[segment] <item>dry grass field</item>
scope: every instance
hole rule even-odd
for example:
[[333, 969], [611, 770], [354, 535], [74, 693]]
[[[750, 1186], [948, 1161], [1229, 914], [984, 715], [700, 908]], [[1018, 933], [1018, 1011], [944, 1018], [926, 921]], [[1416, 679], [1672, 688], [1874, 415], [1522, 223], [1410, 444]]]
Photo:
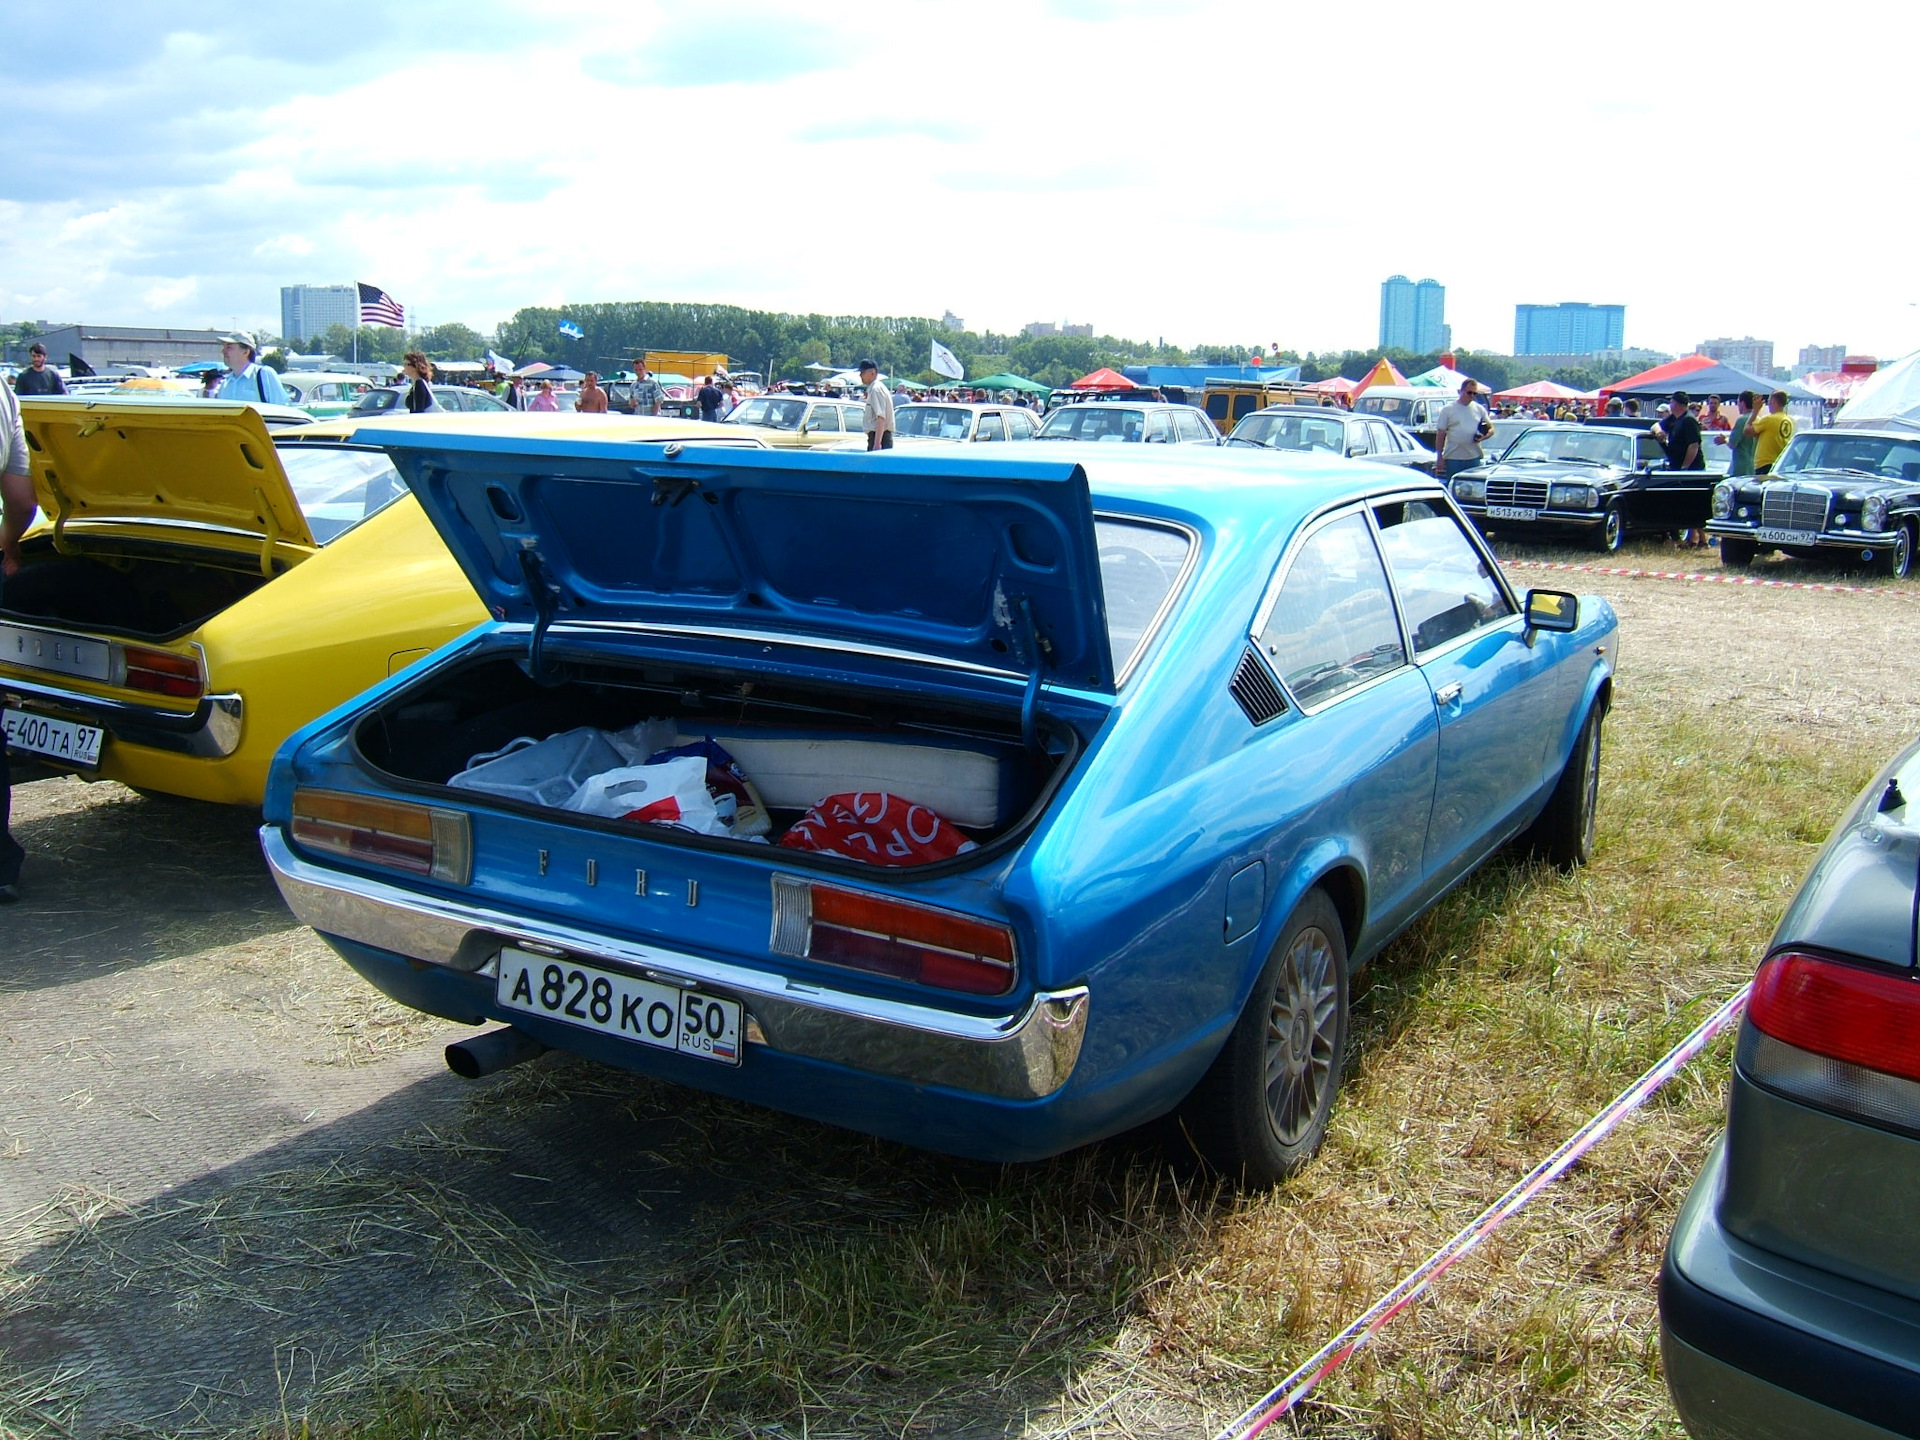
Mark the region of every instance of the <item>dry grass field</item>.
[[[708, 1188], [662, 1262], [559, 1255], [516, 1204], [455, 1203], [416, 1167], [399, 1179], [360, 1161], [260, 1181], [194, 1222], [231, 1252], [323, 1266], [386, 1244], [467, 1278], [457, 1311], [379, 1330], [377, 1350], [250, 1434], [338, 1437], [735, 1436], [1208, 1436], [1541, 1158], [1748, 976], [1780, 910], [1844, 802], [1920, 724], [1920, 595], [1881, 585], [1859, 595], [1561, 573], [1518, 566], [1515, 580], [1609, 595], [1623, 616], [1618, 702], [1606, 729], [1598, 859], [1578, 875], [1498, 858], [1397, 942], [1358, 982], [1354, 1057], [1325, 1150], [1300, 1178], [1271, 1194], [1233, 1195], [1186, 1164], [1177, 1130], [1158, 1129], [1040, 1165], [1000, 1168], [953, 1162], [550, 1056], [476, 1089], [449, 1124], [409, 1136], [413, 1156], [449, 1163], [489, 1147], [505, 1125], [536, 1129], [588, 1101], [637, 1123], [650, 1176], [699, 1177]], [[1674, 1211], [1719, 1126], [1728, 1046], [1724, 1041], [1396, 1323], [1275, 1433], [1336, 1437], [1679, 1436], [1660, 1376], [1652, 1281]], [[18, 1373], [0, 1407], [0, 1434], [55, 1434], [73, 1418], [54, 1376]], [[154, 1206], [73, 1218], [74, 1233], [109, 1252], [162, 1212]], [[1696, 557], [1647, 545], [1625, 561], [1664, 570]], [[1761, 567], [1785, 580], [1839, 578]]]

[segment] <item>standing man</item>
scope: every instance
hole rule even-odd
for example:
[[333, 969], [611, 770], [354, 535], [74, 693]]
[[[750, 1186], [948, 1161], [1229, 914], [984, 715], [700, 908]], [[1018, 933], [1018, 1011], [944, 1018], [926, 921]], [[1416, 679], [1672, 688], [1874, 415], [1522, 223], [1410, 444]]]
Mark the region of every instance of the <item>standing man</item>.
[[44, 345], [37, 341], [30, 346], [30, 368], [16, 376], [15, 389], [19, 395], [46, 395], [67, 394], [66, 387], [59, 373], [47, 365], [47, 355]]
[[652, 378], [644, 360], [636, 359], [632, 367], [636, 376], [632, 386], [633, 412], [636, 416], [659, 416], [663, 399], [663, 392], [658, 382]]
[[1462, 383], [1456, 400], [1442, 409], [1437, 417], [1435, 443], [1437, 457], [1434, 474], [1444, 481], [1459, 471], [1481, 463], [1484, 459], [1481, 441], [1492, 434], [1489, 414], [1477, 401], [1477, 383], [1470, 379]]
[[1652, 433], [1663, 444], [1669, 468], [1676, 470], [1704, 470], [1704, 460], [1701, 451], [1702, 431], [1700, 423], [1690, 411], [1690, 398], [1686, 392], [1676, 392], [1665, 416], [1653, 426]]
[[1789, 396], [1783, 391], [1776, 391], [1768, 399], [1768, 411], [1751, 422], [1750, 431], [1755, 440], [1754, 471], [1756, 475], [1768, 475], [1795, 433], [1795, 423], [1786, 412]]
[[229, 373], [216, 392], [214, 398], [286, 405], [290, 400], [277, 372], [257, 360], [257, 346], [252, 332], [238, 331], [221, 337], [222, 356]]
[[[28, 455], [17, 398], [9, 387], [0, 382], [0, 593], [4, 590], [5, 577], [15, 574], [19, 566], [19, 540], [36, 515], [36, 501], [29, 474]], [[10, 904], [19, 900], [17, 886], [26, 852], [10, 834], [10, 771], [5, 730], [0, 727], [0, 904]]]
[[706, 376], [696, 395], [702, 422], [717, 423], [719, 419], [719, 410], [723, 400], [722, 393], [715, 384], [713, 376]]
[[581, 413], [606, 413], [608, 409], [608, 399], [606, 391], [599, 386], [597, 372], [589, 371], [585, 376], [576, 401], [575, 410]]
[[525, 405], [521, 394], [519, 377], [511, 374], [504, 380], [500, 398], [511, 410], [522, 410]]
[[871, 359], [861, 359], [857, 368], [862, 383], [865, 388], [864, 419], [868, 451], [894, 448], [894, 402], [884, 385], [880, 383], [876, 362]]

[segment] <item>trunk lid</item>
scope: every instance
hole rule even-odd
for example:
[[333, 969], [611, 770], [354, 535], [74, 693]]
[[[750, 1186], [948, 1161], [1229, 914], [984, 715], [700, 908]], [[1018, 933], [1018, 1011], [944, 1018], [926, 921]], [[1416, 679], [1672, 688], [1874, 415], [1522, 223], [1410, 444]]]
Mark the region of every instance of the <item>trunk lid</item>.
[[941, 452], [880, 456], [713, 450], [705, 447], [446, 433], [383, 424], [360, 427], [356, 439], [383, 445], [494, 616], [531, 624], [537, 636], [554, 621], [639, 624], [803, 636], [899, 650], [1085, 691], [1111, 694], [1115, 683], [1086, 474], [1073, 462]]
[[140, 521], [205, 526], [252, 537], [273, 550], [288, 545], [310, 551], [316, 543], [259, 413], [247, 404], [126, 399], [86, 400], [63, 398], [24, 400], [20, 408], [31, 447], [36, 495], [60, 534], [71, 521]]

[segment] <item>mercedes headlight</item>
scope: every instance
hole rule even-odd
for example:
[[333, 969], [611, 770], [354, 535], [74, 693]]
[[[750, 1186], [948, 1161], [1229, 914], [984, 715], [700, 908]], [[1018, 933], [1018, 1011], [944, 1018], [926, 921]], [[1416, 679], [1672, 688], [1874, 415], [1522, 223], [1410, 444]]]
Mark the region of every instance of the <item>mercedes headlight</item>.
[[1598, 495], [1594, 487], [1586, 484], [1552, 484], [1549, 493], [1549, 508], [1591, 510], [1598, 507]]
[[1485, 493], [1485, 480], [1463, 477], [1456, 477], [1452, 483], [1452, 492], [1456, 499], [1464, 503], [1480, 503], [1484, 501]]
[[1722, 481], [1716, 485], [1712, 493], [1711, 510], [1713, 517], [1720, 519], [1728, 519], [1732, 512], [1734, 489], [1730, 482]]
[[1885, 497], [1876, 495], [1867, 498], [1862, 506], [1861, 517], [1862, 529], [1870, 531], [1882, 531], [1887, 528], [1888, 514], [1888, 503]]

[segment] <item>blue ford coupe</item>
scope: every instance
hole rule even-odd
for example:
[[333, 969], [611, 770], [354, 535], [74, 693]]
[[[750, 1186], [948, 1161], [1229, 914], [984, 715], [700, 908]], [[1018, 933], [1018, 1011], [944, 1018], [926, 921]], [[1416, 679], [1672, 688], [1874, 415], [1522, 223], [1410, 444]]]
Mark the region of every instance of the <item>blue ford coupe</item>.
[[749, 452], [428, 432], [376, 424], [358, 437], [385, 445], [495, 619], [292, 737], [276, 759], [266, 802], [265, 851], [289, 905], [380, 990], [425, 1013], [499, 1028], [448, 1048], [452, 1068], [472, 1077], [553, 1048], [916, 1145], [997, 1161], [1046, 1157], [1174, 1111], [1221, 1170], [1255, 1184], [1285, 1178], [1318, 1148], [1343, 1069], [1350, 975], [1496, 848], [1516, 839], [1565, 866], [1589, 855], [1618, 624], [1605, 600], [1514, 590], [1443, 488], [1420, 477], [1330, 458], [1082, 444], [866, 455]]

